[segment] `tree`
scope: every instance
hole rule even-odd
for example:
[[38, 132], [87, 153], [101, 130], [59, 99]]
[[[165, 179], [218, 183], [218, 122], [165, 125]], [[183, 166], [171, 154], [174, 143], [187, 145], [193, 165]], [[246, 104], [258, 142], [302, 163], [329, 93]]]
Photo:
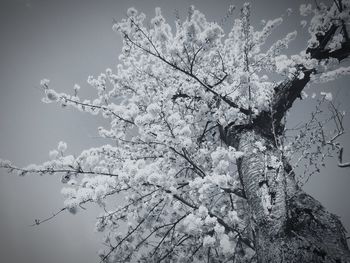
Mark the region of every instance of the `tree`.
[[[244, 4], [227, 38], [219, 24], [207, 21], [203, 14], [191, 7], [186, 21], [177, 20], [175, 33], [162, 15], [160, 9], [156, 9], [156, 15], [147, 27], [145, 15], [130, 7], [126, 18], [114, 25], [114, 29], [122, 35], [124, 46], [120, 57], [121, 63], [114, 74], [109, 68], [97, 78], [90, 77], [87, 83], [96, 88], [98, 95], [94, 101], [80, 99], [78, 95], [80, 87], [75, 85], [73, 95], [60, 93], [50, 88], [48, 79], [42, 80], [41, 86], [45, 95], [44, 102], [55, 102], [94, 114], [100, 114], [110, 121], [110, 129], [99, 128], [99, 134], [115, 143], [85, 150], [78, 156], [66, 155], [67, 145], [61, 141], [56, 149], [50, 152], [51, 160], [42, 164], [19, 168], [6, 161], [1, 161], [1, 166], [22, 175], [29, 173], [50, 174], [62, 174], [62, 182], [69, 185], [61, 191], [66, 197], [65, 206], [58, 213], [67, 210], [73, 213], [87, 202], [98, 203], [104, 210], [97, 220], [97, 230], [106, 232], [107, 249], [101, 253], [101, 262], [162, 262], [227, 262], [350, 262], [350, 254], [342, 225], [336, 216], [326, 211], [319, 202], [303, 191], [294, 168], [300, 160], [313, 165], [316, 169], [332, 150], [339, 150], [339, 159], [342, 164], [342, 149], [337, 140], [344, 132], [342, 121], [343, 115], [332, 101], [332, 94], [322, 93], [315, 115], [290, 138], [290, 131], [286, 130], [287, 113], [297, 99], [302, 97], [305, 87], [311, 83], [326, 82], [349, 73], [349, 68], [338, 64], [349, 55], [350, 43], [346, 26], [349, 21], [350, 1], [337, 0], [330, 5], [317, 3], [314, 8], [310, 5], [301, 5], [302, 14], [310, 18], [309, 27], [310, 39], [305, 50], [295, 56], [280, 55], [295, 37], [297, 32], [290, 33], [266, 48], [266, 41], [276, 27], [282, 23], [282, 17], [267, 21], [261, 30], [255, 30], [250, 24], [250, 5]], [[330, 118], [318, 119], [320, 104], [329, 104]], [[108, 197], [123, 198], [123, 202], [116, 207], [108, 201]], [[326, 122], [335, 122], [335, 132], [330, 133], [325, 130]], [[49, 219], [37, 220], [34, 224], [40, 224]], [[300, 156], [296, 162], [295, 153]]]

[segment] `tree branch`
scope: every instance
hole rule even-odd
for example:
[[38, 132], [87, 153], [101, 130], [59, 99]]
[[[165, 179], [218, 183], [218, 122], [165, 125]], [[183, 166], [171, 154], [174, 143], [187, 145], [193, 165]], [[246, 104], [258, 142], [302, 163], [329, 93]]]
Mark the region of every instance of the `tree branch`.
[[[154, 52], [149, 49], [147, 49], [140, 44], [131, 39], [126, 33], [123, 33], [125, 38], [133, 45], [137, 47], [143, 51], [159, 59], [174, 69], [181, 72], [190, 77], [196, 81], [207, 90], [232, 107], [237, 109], [244, 114], [249, 115], [251, 111], [240, 107], [235, 103], [226, 97], [219, 94], [212, 88], [219, 85], [227, 78], [227, 74], [221, 79], [216, 83], [212, 84], [212, 85], [205, 83], [201, 80], [195, 75], [192, 73], [193, 65], [190, 65], [190, 71], [184, 69], [166, 59], [164, 56], [162, 56], [155, 46], [153, 42], [147, 34], [131, 19], [131, 23], [137, 27], [137, 28], [150, 44], [155, 51]], [[196, 57], [201, 49], [199, 49], [196, 53], [192, 62], [190, 63], [194, 63]]]
[[350, 162], [345, 163], [344, 164], [342, 159], [343, 151], [343, 147], [341, 147], [339, 153], [339, 159], [338, 166], [342, 168], [346, 167], [350, 167]]
[[[311, 74], [315, 72], [315, 69], [308, 69], [303, 65], [297, 65], [297, 75], [291, 80], [287, 80], [278, 85], [275, 89], [275, 94], [271, 104], [273, 115], [274, 122], [278, 125], [287, 111], [291, 108], [295, 100], [300, 96], [302, 91], [307, 84], [310, 80]], [[319, 42], [319, 46], [314, 48], [308, 48], [306, 51], [310, 56], [313, 59], [321, 60], [325, 59], [334, 58], [340, 61], [346, 58], [350, 55], [350, 41], [348, 40], [342, 43], [341, 48], [334, 51], [332, 51], [328, 48], [326, 48], [327, 44], [329, 43], [339, 27], [340, 26], [332, 25], [328, 31], [323, 35], [318, 35], [317, 39]], [[296, 76], [303, 72], [304, 76], [301, 80]]]
[[100, 262], [100, 263], [105, 262], [108, 258], [121, 244], [137, 230], [143, 223], [146, 219], [160, 203], [163, 202], [163, 199], [160, 199], [160, 201], [154, 205], [146, 215], [142, 219], [136, 226], [136, 227], [132, 229], [117, 243], [117, 245], [111, 247], [110, 251], [105, 255], [102, 258]]

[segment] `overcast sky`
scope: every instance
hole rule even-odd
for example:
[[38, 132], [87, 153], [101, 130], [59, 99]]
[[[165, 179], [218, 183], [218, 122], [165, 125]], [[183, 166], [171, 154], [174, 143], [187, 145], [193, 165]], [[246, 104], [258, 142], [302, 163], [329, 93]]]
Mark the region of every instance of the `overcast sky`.
[[[0, 0], [0, 29], [1, 33], [0, 56], [0, 158], [6, 158], [21, 166], [33, 163], [40, 163], [48, 159], [48, 152], [57, 146], [58, 141], [62, 140], [68, 143], [70, 153], [77, 153], [86, 148], [100, 144], [101, 140], [95, 138], [97, 126], [107, 124], [97, 117], [77, 112], [72, 109], [62, 109], [58, 105], [41, 103], [42, 94], [38, 87], [42, 78], [50, 78], [52, 87], [60, 91], [71, 91], [74, 83], [82, 85], [82, 94], [89, 98], [92, 93], [85, 81], [89, 75], [97, 75], [108, 67], [115, 68], [121, 47], [121, 38], [111, 30], [113, 18], [118, 21], [124, 17], [128, 7], [133, 6], [150, 16], [154, 14], [154, 8], [160, 6], [165, 16], [173, 20], [176, 9], [182, 17], [186, 17], [188, 6], [193, 4], [211, 20], [219, 21], [227, 11], [228, 5], [233, 4], [240, 8], [244, 1], [214, 0], [209, 1], [161, 0], [127, 1], [113, 0], [55, 1], [49, 0]], [[49, 215], [63, 206], [63, 199], [60, 193], [60, 178], [53, 176], [41, 177], [37, 176], [17, 177], [0, 170], [0, 261], [8, 263], [28, 262], [45, 263], [91, 263], [98, 262], [96, 251], [101, 247], [99, 237], [93, 230], [98, 209], [92, 207], [75, 215], [63, 214], [51, 221], [38, 227], [28, 227], [37, 218], [41, 218]], [[350, 170], [336, 168], [336, 160], [330, 160], [327, 167], [320, 175], [315, 175], [305, 187], [307, 191], [323, 203], [327, 209], [339, 215], [347, 229], [350, 230], [350, 214], [348, 202], [350, 198]], [[261, 19], [267, 19], [280, 16], [291, 4], [295, 12], [276, 33], [275, 39], [296, 28], [300, 29], [300, 18], [297, 14], [297, 7], [302, 1], [261, 1], [252, 1], [253, 12], [252, 23], [257, 25]], [[315, 91], [333, 91], [337, 102], [342, 103], [342, 108], [350, 113], [349, 77], [323, 86], [311, 87]], [[298, 102], [290, 117], [292, 124], [309, 118], [313, 103], [309, 101]], [[306, 34], [301, 33], [292, 50], [296, 52], [306, 46], [303, 38]], [[350, 159], [349, 134], [342, 139], [345, 147], [345, 159]], [[348, 116], [345, 127], [350, 131]], [[225, 25], [226, 30], [230, 27], [230, 19]]]

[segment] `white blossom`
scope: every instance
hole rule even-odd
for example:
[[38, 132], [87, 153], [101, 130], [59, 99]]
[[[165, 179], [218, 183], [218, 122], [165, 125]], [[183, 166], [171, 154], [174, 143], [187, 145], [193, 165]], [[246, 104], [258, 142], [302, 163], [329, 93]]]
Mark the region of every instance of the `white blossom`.
[[307, 16], [312, 13], [312, 5], [310, 4], [301, 4], [300, 7], [300, 14], [303, 16]]
[[67, 144], [65, 142], [61, 141], [58, 143], [58, 148], [57, 146], [58, 151], [59, 151], [63, 153], [65, 152], [67, 148]]
[[53, 150], [49, 152], [50, 159], [52, 159], [52, 160], [57, 158], [57, 157], [59, 153], [57, 150]]
[[216, 239], [214, 237], [210, 236], [209, 237], [208, 235], [204, 237], [203, 242], [203, 246], [206, 247], [210, 247], [214, 245], [216, 241]]
[[333, 97], [331, 92], [323, 92], [319, 93], [323, 96], [324, 96], [325, 100], [330, 101], [332, 101]]

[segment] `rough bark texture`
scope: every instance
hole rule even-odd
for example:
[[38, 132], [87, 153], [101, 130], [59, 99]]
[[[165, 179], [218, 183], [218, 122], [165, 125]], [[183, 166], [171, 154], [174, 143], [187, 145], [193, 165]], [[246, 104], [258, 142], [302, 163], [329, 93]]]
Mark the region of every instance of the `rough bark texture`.
[[[239, 161], [238, 166], [241, 179], [250, 209], [255, 247], [259, 263], [290, 262], [333, 262], [337, 263], [350, 262], [350, 253], [346, 242], [345, 231], [338, 218], [334, 215], [326, 211], [320, 203], [297, 187], [293, 172], [285, 161], [278, 167], [269, 167], [269, 159], [274, 158], [283, 159], [272, 137], [267, 136], [258, 129], [249, 128], [237, 130], [233, 128], [229, 131], [227, 143], [246, 153]], [[256, 145], [256, 141], [263, 141], [266, 149], [262, 150]]]

